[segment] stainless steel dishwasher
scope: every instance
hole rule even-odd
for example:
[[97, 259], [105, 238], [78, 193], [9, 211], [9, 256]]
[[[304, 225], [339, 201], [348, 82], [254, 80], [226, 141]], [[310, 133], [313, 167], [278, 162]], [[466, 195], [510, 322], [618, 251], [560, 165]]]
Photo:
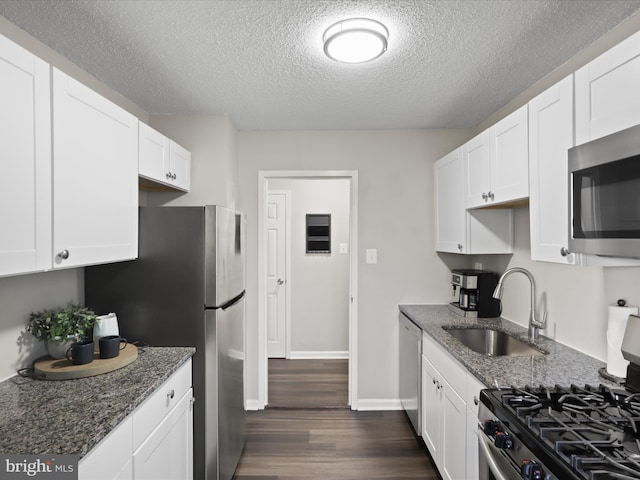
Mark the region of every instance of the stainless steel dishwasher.
[[422, 330], [407, 317], [400, 312], [399, 319], [399, 379], [400, 398], [402, 406], [410, 420], [417, 435], [421, 437], [421, 418], [420, 414], [421, 396], [421, 366], [422, 344]]

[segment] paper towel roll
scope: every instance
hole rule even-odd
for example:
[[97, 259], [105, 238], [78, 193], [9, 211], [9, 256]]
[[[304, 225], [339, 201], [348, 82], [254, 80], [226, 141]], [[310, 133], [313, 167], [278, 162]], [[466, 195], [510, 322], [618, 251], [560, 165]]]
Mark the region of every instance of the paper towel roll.
[[627, 322], [628, 316], [632, 314], [638, 315], [638, 306], [632, 305], [621, 306], [617, 305], [610, 305], [608, 316], [607, 345], [607, 373], [614, 376], [624, 378], [626, 377], [626, 372], [629, 362], [624, 359], [621, 352], [621, 346]]

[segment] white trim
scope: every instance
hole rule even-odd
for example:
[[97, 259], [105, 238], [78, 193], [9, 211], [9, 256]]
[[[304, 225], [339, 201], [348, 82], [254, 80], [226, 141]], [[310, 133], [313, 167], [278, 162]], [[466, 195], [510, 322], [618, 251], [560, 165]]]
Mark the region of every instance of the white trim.
[[349, 249], [350, 261], [350, 291], [351, 307], [349, 311], [349, 404], [352, 410], [358, 409], [357, 375], [358, 369], [358, 299], [357, 295], [358, 289], [358, 171], [258, 171], [258, 333], [258, 403], [263, 408], [268, 402], [268, 372], [267, 349], [266, 320], [266, 280], [265, 224], [264, 220], [268, 188], [267, 183], [268, 179], [285, 178], [283, 179], [344, 178], [350, 179], [350, 245]]
[[264, 409], [266, 407], [262, 404], [261, 404], [259, 400], [255, 399], [248, 399], [247, 401], [245, 410], [250, 411], [256, 411]]
[[403, 410], [401, 403], [399, 399], [359, 399], [358, 404], [358, 411], [364, 411]]
[[291, 351], [289, 359], [349, 359], [349, 351]]

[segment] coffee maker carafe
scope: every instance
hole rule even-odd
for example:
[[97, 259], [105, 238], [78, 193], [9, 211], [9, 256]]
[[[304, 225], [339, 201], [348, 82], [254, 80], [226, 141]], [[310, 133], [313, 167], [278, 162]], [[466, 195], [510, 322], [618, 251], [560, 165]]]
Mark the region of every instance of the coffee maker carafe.
[[452, 277], [451, 282], [455, 292], [459, 287], [459, 292], [458, 301], [450, 303], [450, 309], [456, 313], [469, 318], [485, 318], [500, 317], [501, 309], [500, 301], [491, 297], [498, 281], [498, 275], [492, 272], [467, 269], [469, 270], [452, 270]]

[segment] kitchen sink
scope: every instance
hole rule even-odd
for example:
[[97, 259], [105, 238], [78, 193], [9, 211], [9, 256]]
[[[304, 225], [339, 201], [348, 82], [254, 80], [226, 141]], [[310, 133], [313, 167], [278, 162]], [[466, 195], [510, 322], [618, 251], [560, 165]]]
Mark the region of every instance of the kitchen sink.
[[493, 329], [475, 328], [466, 328], [462, 329], [454, 328], [447, 328], [443, 327], [447, 332], [473, 351], [488, 356], [544, 356], [546, 352], [541, 351], [532, 346], [505, 332]]

